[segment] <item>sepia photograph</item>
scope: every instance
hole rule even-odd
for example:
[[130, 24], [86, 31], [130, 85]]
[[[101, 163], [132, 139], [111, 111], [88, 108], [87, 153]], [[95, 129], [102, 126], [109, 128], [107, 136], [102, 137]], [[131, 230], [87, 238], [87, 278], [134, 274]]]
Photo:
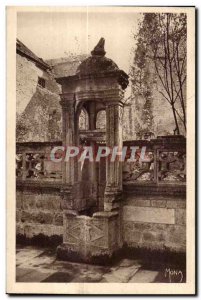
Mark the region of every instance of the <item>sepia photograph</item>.
[[57, 7], [11, 7], [7, 8], [7, 140], [7, 150], [11, 158], [7, 164], [7, 293], [72, 294], [195, 294], [195, 123], [195, 7], [119, 7], [115, 6]]

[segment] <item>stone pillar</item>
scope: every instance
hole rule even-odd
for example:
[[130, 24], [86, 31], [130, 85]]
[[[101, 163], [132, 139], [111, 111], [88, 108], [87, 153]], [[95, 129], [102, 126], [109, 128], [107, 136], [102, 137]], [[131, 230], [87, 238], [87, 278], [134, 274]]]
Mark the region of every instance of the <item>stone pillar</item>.
[[[118, 154], [113, 162], [111, 160], [111, 156], [108, 156], [106, 160], [106, 186], [104, 200], [104, 211], [111, 211], [119, 208], [121, 200], [122, 194], [122, 163]], [[113, 148], [118, 146], [118, 151], [121, 151], [122, 147], [122, 128], [121, 124], [122, 112], [122, 107], [119, 101], [114, 101], [116, 102], [111, 102], [107, 104], [106, 109], [106, 146], [110, 148], [112, 152]]]
[[[68, 146], [75, 146], [76, 137], [75, 126], [75, 113], [73, 95], [69, 96], [63, 95], [61, 95], [61, 101], [60, 103], [62, 107], [62, 143], [66, 150]], [[70, 157], [69, 161], [65, 161], [65, 157], [64, 156], [62, 163], [62, 177], [63, 187], [61, 191], [63, 202], [63, 208], [64, 210], [69, 209], [75, 209], [75, 206], [73, 194], [73, 186], [75, 182], [75, 159]]]
[[[94, 206], [98, 205], [97, 204], [98, 191], [97, 188], [98, 186], [97, 181], [96, 164], [97, 164], [94, 160], [93, 162], [89, 162], [89, 169], [90, 171], [89, 178], [91, 182], [92, 187], [91, 192], [92, 190], [92, 196], [94, 200]], [[90, 102], [89, 107], [88, 114], [89, 112], [89, 130], [94, 131], [96, 128], [96, 110], [95, 102]], [[95, 148], [96, 144], [94, 141], [90, 141], [90, 145], [94, 155], [95, 153]]]
[[96, 117], [95, 104], [93, 101], [91, 104], [90, 102], [89, 111], [89, 130], [95, 130], [96, 128]]
[[[74, 101], [63, 98], [61, 102], [62, 108], [62, 143], [65, 148], [69, 146], [74, 146], [74, 136], [75, 132], [74, 117]], [[63, 183], [66, 184], [72, 185], [74, 182], [74, 163], [73, 159], [68, 160], [70, 161], [64, 161], [63, 166]]]
[[[95, 103], [93, 102], [91, 102], [89, 106], [89, 130], [95, 130], [96, 128], [96, 120]], [[90, 162], [90, 177], [92, 182], [96, 183], [96, 165], [95, 160], [94, 162]], [[95, 147], [95, 143], [92, 141], [89, 143], [93, 150], [93, 154], [94, 153]]]

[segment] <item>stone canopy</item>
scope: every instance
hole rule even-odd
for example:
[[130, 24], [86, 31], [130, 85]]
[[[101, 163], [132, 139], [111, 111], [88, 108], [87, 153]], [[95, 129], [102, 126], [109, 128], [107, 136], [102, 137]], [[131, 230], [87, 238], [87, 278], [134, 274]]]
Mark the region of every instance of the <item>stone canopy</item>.
[[[123, 90], [126, 89], [129, 83], [129, 79], [128, 81], [129, 76], [122, 70], [120, 70], [116, 63], [111, 59], [107, 58], [105, 55], [106, 53], [104, 49], [105, 39], [101, 38], [97, 45], [95, 47], [91, 52], [91, 56], [82, 61], [80, 65], [78, 66], [75, 77], [73, 75], [74, 80], [75, 78], [79, 79], [86, 78], [108, 77], [112, 76], [113, 78], [114, 74], [119, 84]], [[62, 77], [56, 79], [57, 82], [61, 84], [66, 78]]]
[[106, 57], [105, 58], [106, 51], [105, 53], [104, 46], [105, 42], [104, 38], [101, 38], [97, 45], [95, 47], [91, 52], [91, 56], [84, 60], [77, 69], [77, 70], [76, 74], [81, 76], [85, 75], [89, 75], [103, 73], [111, 72], [115, 71], [119, 71], [119, 69], [117, 65], [110, 59]]
[[95, 47], [91, 52], [91, 56], [86, 59], [78, 66], [76, 74], [80, 77], [88, 76], [92, 75], [93, 77], [97, 75], [98, 76], [102, 75], [105, 76], [106, 74], [109, 75], [109, 73], [118, 73], [118, 81], [122, 88], [122, 89], [126, 89], [127, 86], [129, 82], [128, 79], [128, 75], [123, 71], [119, 69], [116, 63], [112, 60], [106, 57], [105, 56], [106, 53], [104, 49], [105, 39], [101, 38], [98, 43]]

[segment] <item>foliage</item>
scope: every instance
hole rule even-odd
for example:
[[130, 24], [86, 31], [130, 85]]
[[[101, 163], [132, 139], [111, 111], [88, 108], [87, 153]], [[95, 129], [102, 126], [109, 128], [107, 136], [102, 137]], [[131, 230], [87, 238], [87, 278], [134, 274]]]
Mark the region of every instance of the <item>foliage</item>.
[[[186, 104], [185, 100], [186, 92], [186, 45], [187, 33], [186, 14], [180, 14], [164, 13], [160, 14], [152, 13], [146, 13], [139, 25], [139, 29], [138, 33], [135, 37], [137, 40], [137, 47], [135, 52], [134, 63], [131, 69], [132, 85], [134, 94], [139, 94], [146, 97], [147, 90], [159, 79], [160, 85], [160, 94], [167, 100], [171, 107], [175, 123], [175, 133], [180, 134], [180, 126], [181, 122], [186, 131]], [[154, 74], [150, 74], [150, 63], [154, 64]]]

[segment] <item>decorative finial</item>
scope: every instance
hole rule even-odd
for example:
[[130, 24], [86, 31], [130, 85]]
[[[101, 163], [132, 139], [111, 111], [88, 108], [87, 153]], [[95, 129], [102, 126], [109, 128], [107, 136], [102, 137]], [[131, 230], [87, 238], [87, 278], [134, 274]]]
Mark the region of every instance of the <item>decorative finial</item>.
[[93, 50], [94, 51], [91, 51], [92, 56], [104, 56], [106, 53], [104, 49], [105, 39], [103, 38], [101, 38], [98, 43]]

